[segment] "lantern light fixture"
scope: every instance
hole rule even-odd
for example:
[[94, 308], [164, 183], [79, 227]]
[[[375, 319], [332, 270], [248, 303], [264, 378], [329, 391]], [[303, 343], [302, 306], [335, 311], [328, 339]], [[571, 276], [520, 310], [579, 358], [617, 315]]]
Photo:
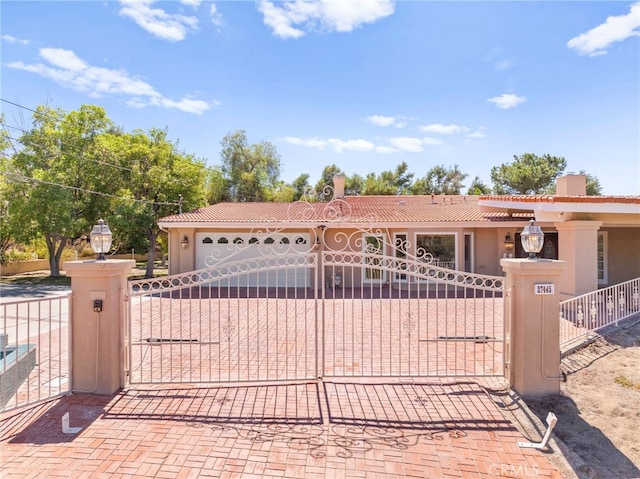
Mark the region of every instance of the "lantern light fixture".
[[504, 242], [504, 247], [507, 252], [512, 252], [514, 248], [514, 240], [513, 240], [510, 232], [508, 232], [505, 237]]
[[521, 236], [521, 241], [524, 251], [529, 254], [528, 259], [536, 259], [537, 255], [542, 249], [544, 242], [544, 234], [539, 226], [535, 224], [533, 218], [523, 229]]
[[187, 235], [184, 235], [183, 240], [182, 238], [181, 245], [182, 249], [187, 249], [189, 245], [189, 239]]
[[105, 254], [110, 250], [112, 243], [112, 233], [109, 228], [109, 226], [105, 223], [103, 219], [99, 219], [97, 224], [95, 224], [90, 234], [90, 243], [93, 251], [98, 254], [97, 260], [106, 260]]

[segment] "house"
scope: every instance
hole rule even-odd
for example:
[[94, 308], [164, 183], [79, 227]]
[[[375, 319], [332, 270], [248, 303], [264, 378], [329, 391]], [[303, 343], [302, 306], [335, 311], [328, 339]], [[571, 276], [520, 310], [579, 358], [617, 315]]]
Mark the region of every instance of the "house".
[[[333, 201], [326, 202], [266, 203], [222, 203], [161, 219], [158, 225], [169, 233], [169, 273], [176, 274], [222, 265], [230, 261], [252, 261], [270, 254], [280, 246], [294, 252], [367, 251], [369, 256], [382, 255], [402, 261], [405, 257], [424, 258], [438, 266], [483, 275], [501, 275], [500, 259], [506, 257], [526, 257], [520, 244], [520, 231], [532, 219], [542, 228], [546, 238], [540, 257], [567, 261], [567, 267], [559, 285], [562, 294], [569, 297], [640, 276], [640, 197], [586, 196], [586, 179], [584, 175], [568, 175], [558, 179], [556, 195], [496, 196], [445, 195], [417, 196], [344, 196], [344, 177], [335, 177]], [[411, 280], [397, 271], [390, 275], [365, 266], [361, 272], [343, 281], [398, 284]], [[277, 286], [313, 286], [316, 280], [303, 274], [294, 274]], [[264, 274], [259, 281], [271, 287], [269, 274]]]

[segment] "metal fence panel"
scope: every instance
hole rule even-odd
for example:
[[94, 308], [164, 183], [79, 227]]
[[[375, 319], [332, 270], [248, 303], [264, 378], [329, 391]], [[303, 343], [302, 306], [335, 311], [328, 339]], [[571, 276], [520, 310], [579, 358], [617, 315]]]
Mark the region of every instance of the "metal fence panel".
[[28, 300], [14, 301], [0, 303], [0, 319], [2, 327], [0, 338], [0, 411], [6, 411], [48, 400], [70, 393], [70, 366], [71, 362], [70, 323], [69, 319], [71, 293], [65, 295]]

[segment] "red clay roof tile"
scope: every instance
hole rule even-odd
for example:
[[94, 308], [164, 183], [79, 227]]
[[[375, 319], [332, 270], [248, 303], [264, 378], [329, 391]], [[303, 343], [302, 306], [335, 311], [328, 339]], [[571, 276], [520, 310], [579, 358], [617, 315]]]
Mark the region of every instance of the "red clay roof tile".
[[508, 213], [480, 213], [477, 196], [453, 195], [433, 196], [408, 196], [349, 196], [337, 201], [331, 202], [303, 203], [221, 203], [181, 214], [162, 218], [161, 223], [171, 223], [196, 222], [252, 223], [270, 221], [309, 222], [340, 220], [355, 222], [368, 221], [374, 217], [377, 221], [390, 223], [425, 222], [481, 222], [513, 219]]

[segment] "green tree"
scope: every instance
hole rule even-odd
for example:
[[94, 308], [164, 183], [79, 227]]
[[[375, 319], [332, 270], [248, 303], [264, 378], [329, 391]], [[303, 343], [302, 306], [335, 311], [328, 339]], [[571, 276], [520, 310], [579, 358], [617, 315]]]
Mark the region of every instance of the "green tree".
[[342, 175], [347, 176], [334, 164], [324, 167], [321, 176], [315, 187], [315, 193], [318, 200], [323, 201], [330, 201], [332, 198], [334, 185], [333, 178], [337, 175]]
[[279, 181], [275, 186], [274, 189], [268, 192], [267, 201], [284, 203], [293, 202], [296, 195], [296, 190], [292, 185], [288, 184], [283, 181]]
[[309, 179], [310, 175], [308, 174], [302, 174], [294, 180], [291, 185], [295, 192], [294, 196], [292, 201], [298, 201], [306, 195], [310, 193], [311, 187], [309, 183]]
[[114, 216], [111, 222], [114, 230], [118, 231], [123, 242], [134, 244], [148, 252], [148, 259], [145, 277], [153, 277], [153, 260], [161, 231], [158, 226], [158, 220], [162, 217], [178, 213], [180, 208], [186, 211], [205, 206], [207, 197], [205, 167], [203, 162], [197, 160], [191, 155], [178, 151], [177, 145], [167, 140], [167, 130], [152, 129], [147, 133], [137, 130], [130, 134], [112, 137], [113, 147], [123, 162], [123, 173], [125, 180], [117, 194], [119, 198], [114, 201]]
[[580, 173], [586, 175], [586, 194], [589, 196], [598, 196], [602, 195], [602, 187], [600, 183], [598, 178], [592, 175], [588, 174], [583, 170], [581, 170]]
[[345, 178], [345, 195], [351, 196], [355, 196], [362, 195], [363, 193], [365, 183], [365, 179], [361, 176], [357, 174], [354, 174]]
[[364, 181], [364, 186], [362, 190], [362, 195], [394, 195], [407, 194], [410, 190], [413, 173], [408, 173], [408, 165], [403, 161], [394, 171], [388, 170], [382, 172], [378, 175], [369, 172]]
[[467, 192], [468, 195], [482, 195], [491, 193], [491, 188], [482, 181], [478, 175], [473, 180]]
[[45, 238], [49, 257], [51, 276], [60, 276], [60, 259], [64, 248], [70, 240], [89, 230], [92, 222], [105, 211], [99, 194], [109, 194], [116, 182], [106, 181], [111, 175], [110, 167], [95, 160], [101, 156], [98, 138], [112, 127], [112, 122], [107, 117], [104, 109], [96, 106], [84, 105], [77, 110], [69, 112], [40, 105], [33, 114], [32, 127], [19, 138], [21, 149], [12, 156], [8, 176], [9, 211], [18, 213], [26, 224], [17, 239], [26, 242], [31, 241], [35, 230]]
[[492, 168], [490, 175], [493, 186], [494, 194], [539, 194], [544, 192], [554, 185], [556, 178], [561, 175], [566, 167], [566, 159], [546, 154], [541, 157], [531, 153], [525, 153], [519, 157], [515, 155], [512, 163], [504, 164]]
[[7, 173], [9, 172], [10, 158], [11, 154], [10, 149], [11, 144], [9, 132], [5, 128], [4, 114], [0, 114], [0, 124], [3, 126], [0, 130], [0, 231], [0, 264], [4, 264], [6, 251], [12, 245], [19, 227], [19, 222], [15, 216], [10, 214], [9, 207], [11, 197], [13, 193], [10, 188], [7, 182]]
[[431, 194], [442, 195], [460, 195], [464, 180], [468, 175], [461, 172], [457, 164], [452, 167], [447, 168], [442, 165], [435, 166], [429, 170], [425, 176], [415, 181], [411, 187], [411, 194], [418, 195], [427, 195]]
[[229, 193], [229, 185], [220, 167], [215, 167], [210, 169], [207, 176], [206, 188], [207, 194], [207, 203], [210, 205], [230, 200]]
[[264, 141], [256, 144], [249, 144], [244, 130], [238, 130], [225, 136], [221, 142], [222, 147], [221, 154], [221, 169], [228, 182], [230, 197], [233, 201], [266, 201], [271, 193], [275, 188], [279, 179], [281, 162], [280, 157], [275, 147], [272, 143]]

